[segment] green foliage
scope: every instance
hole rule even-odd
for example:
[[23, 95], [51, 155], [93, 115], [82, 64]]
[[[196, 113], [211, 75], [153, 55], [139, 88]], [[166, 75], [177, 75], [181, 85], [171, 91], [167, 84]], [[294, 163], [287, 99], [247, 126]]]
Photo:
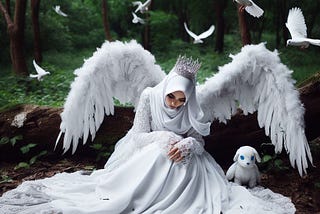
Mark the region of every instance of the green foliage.
[[[28, 168], [26, 169], [30, 168], [30, 166], [34, 164], [37, 160], [38, 159], [41, 157], [46, 155], [48, 151], [44, 150], [39, 153], [33, 156], [28, 160], [30, 161], [24, 162], [20, 162], [13, 168], [16, 170], [22, 168]], [[26, 150], [21, 150], [23, 154], [25, 154], [29, 152], [30, 151], [29, 149], [31, 148], [36, 146], [36, 144], [29, 144], [25, 146], [25, 148], [29, 148]], [[23, 147], [19, 148], [22, 149]]]
[[[10, 71], [2, 71], [2, 76], [0, 80], [0, 110], [9, 105], [24, 103], [41, 105], [56, 106], [54, 107], [62, 106], [70, 88], [70, 85], [75, 76], [74, 77], [73, 71], [82, 65], [84, 59], [92, 55], [93, 50], [88, 49], [72, 53], [59, 53], [55, 51], [46, 52], [44, 55], [47, 61], [40, 65], [46, 70], [51, 72], [51, 74], [46, 76], [43, 81], [40, 82], [35, 79], [14, 76]], [[35, 73], [34, 69], [30, 63], [29, 67], [33, 74]]]
[[[17, 166], [14, 168], [15, 170], [21, 168], [30, 168], [30, 166], [36, 162], [39, 158], [46, 155], [48, 151], [44, 150], [34, 155], [26, 162], [19, 162]], [[23, 136], [21, 135], [16, 135], [18, 136], [8, 137], [1, 137], [0, 140], [0, 147], [9, 144], [13, 147], [17, 147], [17, 142], [23, 140]], [[18, 145], [19, 149], [24, 157], [25, 157], [30, 154], [31, 149], [37, 146], [37, 144], [31, 143], [30, 143], [23, 146]], [[2, 180], [0, 180], [0, 184], [4, 178], [2, 175]]]
[[17, 142], [18, 141], [23, 139], [23, 136], [22, 135], [18, 135], [11, 138], [7, 137], [1, 137], [0, 140], [0, 146], [3, 145], [10, 144], [11, 146], [15, 146], [15, 145]]
[[[150, 16], [150, 20], [148, 20], [150, 27], [150, 34], [153, 51], [157, 52], [160, 51], [165, 51], [167, 50], [169, 45], [170, 45], [170, 41], [174, 39], [178, 32], [177, 25], [178, 27], [178, 18], [173, 14], [169, 14], [163, 11], [151, 11], [149, 12]], [[162, 32], [167, 32], [165, 33], [160, 33]]]
[[4, 172], [0, 171], [0, 184], [6, 183], [10, 183], [13, 182], [13, 179], [7, 175], [7, 172]]
[[259, 169], [266, 172], [273, 171], [279, 172], [288, 170], [289, 168], [282, 160], [279, 155], [274, 153], [274, 148], [272, 144], [270, 143], [263, 143], [262, 145], [261, 143], [262, 153], [261, 151], [262, 155], [261, 161], [262, 162], [258, 163]]

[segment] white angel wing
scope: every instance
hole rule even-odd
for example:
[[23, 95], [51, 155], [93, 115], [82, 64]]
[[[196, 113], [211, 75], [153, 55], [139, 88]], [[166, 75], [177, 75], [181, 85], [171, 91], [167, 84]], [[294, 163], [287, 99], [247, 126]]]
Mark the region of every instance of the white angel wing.
[[295, 7], [295, 8], [290, 9], [287, 19], [286, 27], [287, 27], [291, 35], [292, 39], [297, 38], [303, 38], [307, 37], [307, 28], [306, 26], [304, 17], [300, 8]]
[[141, 92], [148, 86], [152, 87], [160, 82], [164, 78], [165, 73], [155, 62], [154, 56], [144, 49], [135, 41], [124, 43], [118, 41], [114, 42], [106, 42], [96, 51], [91, 58], [85, 61], [82, 67], [74, 71], [77, 76], [71, 85], [71, 89], [67, 97], [61, 117], [60, 132], [56, 144], [57, 144], [62, 133], [64, 133], [63, 148], [65, 153], [69, 149], [72, 143], [72, 153], [74, 153], [77, 147], [79, 139], [83, 138], [83, 144], [86, 142], [90, 132], [93, 141], [96, 132], [103, 121], [105, 115], [114, 114], [114, 106], [113, 97], [117, 98], [121, 103], [131, 103], [135, 106], [137, 106]]
[[299, 98], [299, 94], [294, 85], [294, 81], [291, 77], [292, 71], [282, 64], [276, 51], [272, 52], [266, 49], [264, 43], [257, 45], [249, 45], [242, 48], [241, 52], [232, 57], [233, 61], [219, 68], [219, 72], [197, 88], [199, 100], [205, 113], [205, 121], [211, 121], [217, 119], [222, 122], [226, 122], [227, 119], [231, 119], [231, 116], [235, 114], [238, 107], [242, 109], [245, 115], [257, 111], [259, 127], [265, 127], [265, 134], [270, 137], [276, 152], [280, 152], [284, 146], [289, 155], [290, 162], [293, 167], [297, 166], [298, 170], [301, 176], [308, 166], [307, 157], [312, 164], [312, 158], [311, 154], [304, 130], [304, 108]]

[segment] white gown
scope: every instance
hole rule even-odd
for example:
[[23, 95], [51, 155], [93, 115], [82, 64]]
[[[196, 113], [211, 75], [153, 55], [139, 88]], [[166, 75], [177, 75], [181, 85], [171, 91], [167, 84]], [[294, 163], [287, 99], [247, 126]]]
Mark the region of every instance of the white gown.
[[182, 153], [187, 156], [182, 163], [176, 163], [168, 159], [166, 154], [170, 146], [170, 140], [181, 137], [169, 131], [155, 129], [151, 116], [149, 101], [149, 91], [145, 90], [142, 95], [137, 109], [133, 127], [124, 138], [117, 143], [115, 151], [106, 164], [104, 169], [97, 170], [88, 175], [80, 171], [73, 173], [61, 173], [49, 178], [32, 181], [26, 181], [15, 189], [4, 193], [0, 200], [0, 213], [72, 213], [76, 214], [85, 213], [101, 213], [105, 214], [130, 213], [194, 214], [247, 213], [257, 214], [262, 213], [295, 213], [295, 208], [290, 199], [262, 187], [256, 187], [251, 190], [227, 181], [223, 171], [211, 156], [203, 148], [204, 139], [192, 129], [184, 137], [192, 137], [191, 144], [181, 146]]

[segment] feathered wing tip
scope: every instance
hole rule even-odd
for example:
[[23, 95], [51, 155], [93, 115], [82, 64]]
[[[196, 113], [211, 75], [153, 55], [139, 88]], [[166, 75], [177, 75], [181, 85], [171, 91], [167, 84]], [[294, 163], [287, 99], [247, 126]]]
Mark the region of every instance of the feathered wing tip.
[[265, 45], [262, 43], [258, 45], [248, 45], [242, 48], [241, 52], [233, 56], [231, 62], [219, 68], [219, 72], [215, 75], [206, 81], [204, 85], [199, 86], [198, 94], [199, 99], [207, 120], [219, 119], [221, 122], [225, 122], [235, 113], [238, 107], [242, 109], [245, 114], [258, 112], [258, 122], [260, 127], [264, 127], [266, 136], [270, 136], [276, 152], [281, 152], [284, 147], [289, 155], [290, 162], [293, 167], [297, 166], [300, 175], [306, 172], [308, 165], [308, 159], [312, 164], [312, 158], [309, 146], [304, 131], [304, 108], [299, 98], [299, 94], [294, 85], [295, 82], [291, 76], [292, 71], [288, 69], [285, 65], [281, 63], [277, 51], [272, 52], [266, 49]]
[[165, 73], [155, 62], [154, 56], [149, 52], [143, 49], [136, 41], [132, 41], [125, 43], [117, 41], [112, 43], [106, 41], [90, 58], [86, 60], [81, 68], [75, 70], [76, 77], [74, 81], [71, 85], [71, 89], [66, 99], [61, 117], [62, 121], [60, 125], [60, 133], [56, 143], [58, 143], [62, 133], [64, 133], [63, 140], [63, 146], [64, 152], [68, 151], [72, 143], [72, 153], [74, 153], [77, 147], [79, 139], [82, 138], [85, 144], [90, 134], [92, 141], [95, 137], [96, 133], [104, 119], [104, 115], [109, 115], [114, 113], [114, 108], [113, 97], [117, 98], [121, 103], [132, 103], [135, 107], [139, 100], [139, 96], [146, 87], [151, 87], [159, 83], [164, 78]]

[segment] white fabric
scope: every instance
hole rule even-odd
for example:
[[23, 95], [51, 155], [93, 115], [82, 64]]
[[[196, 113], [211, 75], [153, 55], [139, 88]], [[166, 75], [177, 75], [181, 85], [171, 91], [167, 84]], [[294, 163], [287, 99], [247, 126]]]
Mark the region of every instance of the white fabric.
[[[197, 101], [196, 97], [195, 86], [195, 82], [177, 74], [174, 70], [175, 68], [165, 77], [165, 79], [152, 89], [150, 100], [151, 111], [152, 117], [156, 125], [157, 129], [162, 130], [169, 130], [174, 132], [178, 134], [184, 134], [192, 127], [199, 133], [204, 136], [208, 135], [210, 132], [210, 123], [205, 123], [201, 122], [202, 116], [203, 118], [203, 113]], [[165, 98], [167, 94], [174, 92], [175, 91], [181, 91], [185, 94], [186, 98], [186, 103], [178, 108], [174, 109], [169, 108], [165, 103]]]
[[[106, 168], [94, 171], [90, 176], [81, 172], [69, 173], [62, 173], [46, 179], [25, 182], [17, 188], [5, 193], [0, 199], [0, 213], [11, 214], [55, 213], [74, 214], [89, 213], [93, 214], [142, 213], [182, 214], [186, 213], [197, 214], [220, 214], [220, 210], [225, 214], [231, 213], [235, 214], [244, 213], [248, 214], [279, 213], [294, 213], [295, 209], [290, 199], [262, 187], [258, 187], [251, 190], [228, 182], [221, 168], [215, 161], [203, 148], [203, 138], [193, 129], [189, 130], [184, 138], [171, 132], [154, 130], [155, 125], [150, 113], [150, 89], [146, 89], [142, 94], [132, 129], [117, 145], [115, 151], [107, 163]], [[173, 162], [167, 158], [166, 150], [172, 141], [179, 141], [192, 155], [187, 165]]]

